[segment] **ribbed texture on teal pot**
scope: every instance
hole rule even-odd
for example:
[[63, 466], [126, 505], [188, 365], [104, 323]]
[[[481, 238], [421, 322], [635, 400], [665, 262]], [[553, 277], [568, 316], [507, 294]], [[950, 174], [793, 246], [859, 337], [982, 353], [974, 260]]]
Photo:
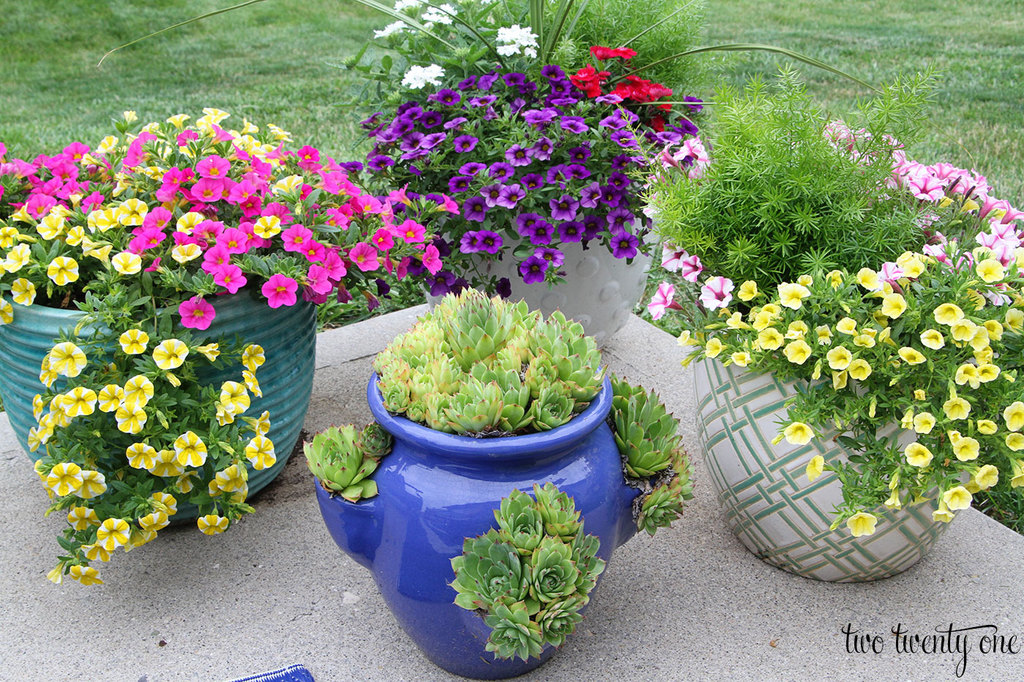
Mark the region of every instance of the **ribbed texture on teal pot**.
[[[272, 426], [268, 435], [275, 444], [277, 460], [274, 466], [262, 471], [250, 471], [249, 484], [250, 495], [265, 487], [281, 471], [298, 440], [311, 395], [315, 361], [316, 325], [316, 309], [311, 303], [273, 309], [247, 293], [210, 299], [218, 315], [204, 336], [238, 337], [264, 347], [266, 363], [256, 372], [264, 397], [252, 401], [246, 416], [258, 416], [265, 410], [270, 412]], [[38, 378], [41, 362], [63, 329], [72, 329], [82, 316], [81, 312], [55, 309], [37, 305], [26, 307], [14, 304], [14, 322], [0, 326], [0, 395], [15, 433], [25, 451], [29, 429], [36, 423], [32, 415], [31, 399], [45, 388]], [[214, 385], [226, 380], [240, 380], [241, 366], [204, 373], [204, 380]], [[34, 459], [39, 459], [43, 452], [28, 453]]]

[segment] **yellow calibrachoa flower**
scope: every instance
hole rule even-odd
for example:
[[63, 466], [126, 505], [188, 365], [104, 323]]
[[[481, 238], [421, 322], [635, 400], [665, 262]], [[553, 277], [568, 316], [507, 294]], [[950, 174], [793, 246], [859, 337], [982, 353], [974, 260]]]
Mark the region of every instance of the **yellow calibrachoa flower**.
[[263, 397], [262, 391], [259, 382], [254, 373], [250, 372], [247, 370], [243, 370], [242, 374], [244, 383], [250, 392], [258, 398]]
[[871, 375], [872, 369], [869, 363], [865, 359], [858, 358], [851, 362], [848, 368], [849, 376], [856, 380], [862, 381]]
[[1024, 312], [1018, 308], [1009, 308], [1004, 317], [1005, 322], [1007, 327], [1018, 333], [1024, 332]]
[[896, 259], [896, 263], [902, 268], [906, 277], [910, 279], [917, 279], [925, 272], [925, 266], [916, 253], [909, 252], [905, 252]]
[[976, 422], [976, 426], [979, 432], [985, 435], [990, 435], [996, 433], [998, 429], [997, 425], [993, 420], [981, 419]]
[[58, 238], [64, 231], [66, 223], [64, 216], [54, 213], [50, 213], [41, 220], [36, 226], [36, 231], [44, 240], [51, 241]]
[[920, 412], [913, 417], [913, 427], [916, 433], [921, 434], [927, 434], [931, 432], [936, 423], [935, 417], [929, 412]]
[[806, 467], [806, 474], [809, 481], [812, 482], [822, 475], [824, 471], [824, 457], [820, 455], [815, 455], [808, 463]]
[[299, 175], [291, 175], [277, 181], [272, 188], [272, 194], [276, 196], [294, 191], [302, 185], [304, 181], [303, 177]]
[[82, 487], [82, 468], [73, 462], [61, 462], [51, 469], [49, 474], [46, 477], [46, 486], [59, 498], [77, 493], [79, 488]]
[[860, 286], [869, 291], [877, 291], [882, 288], [882, 284], [877, 272], [869, 268], [865, 267], [859, 270], [857, 274], [857, 281]]
[[219, 398], [219, 404], [223, 407], [225, 411], [235, 415], [242, 413], [250, 406], [251, 400], [244, 384], [232, 381], [227, 381], [222, 383], [221, 392]]
[[1006, 272], [1005, 268], [1000, 261], [994, 258], [986, 258], [977, 264], [975, 270], [979, 277], [987, 283], [993, 283], [1001, 281], [1006, 276]]
[[964, 313], [960, 307], [954, 304], [949, 303], [945, 303], [940, 305], [934, 310], [933, 315], [936, 321], [940, 324], [950, 326], [964, 318]]
[[1005, 408], [1002, 414], [1007, 427], [1011, 431], [1020, 431], [1024, 426], [1024, 402], [1020, 401], [1016, 401]]
[[101, 524], [95, 510], [82, 506], [75, 506], [70, 509], [67, 518], [68, 523], [77, 531], [85, 530], [91, 526]]
[[175, 483], [177, 490], [186, 495], [194, 489], [194, 479], [199, 475], [195, 470], [185, 472], [178, 476]]
[[833, 389], [837, 391], [846, 387], [848, 382], [848, 372], [844, 370], [839, 372], [833, 372], [832, 376], [833, 382]]
[[731, 354], [730, 359], [732, 363], [740, 367], [747, 367], [751, 359], [750, 353], [746, 351], [739, 351]]
[[917, 441], [905, 446], [904, 453], [909, 464], [913, 466], [922, 468], [928, 466], [931, 462], [933, 458], [933, 453], [925, 446]]
[[954, 515], [948, 508], [944, 500], [940, 500], [937, 510], [932, 513], [933, 521], [948, 523], [952, 521], [954, 517]]
[[954, 341], [963, 342], [968, 342], [972, 340], [978, 332], [979, 328], [973, 321], [965, 318], [957, 321], [950, 325], [950, 334]]
[[871, 535], [875, 532], [877, 522], [877, 518], [873, 515], [865, 512], [858, 512], [846, 520], [846, 524], [852, 535], [856, 537]]
[[47, 276], [56, 284], [61, 287], [79, 280], [79, 267], [77, 261], [70, 257], [58, 256], [51, 261], [47, 268]]
[[983, 325], [987, 332], [989, 339], [997, 341], [1001, 340], [1004, 330], [1002, 324], [996, 320], [986, 320]]
[[795, 310], [799, 309], [802, 305], [802, 300], [810, 296], [810, 292], [804, 285], [793, 283], [783, 283], [778, 286], [780, 304], [785, 307]]
[[83, 585], [90, 585], [103, 584], [103, 580], [98, 577], [98, 570], [93, 567], [75, 564], [70, 567], [68, 575]]
[[119, 430], [125, 433], [132, 434], [138, 433], [144, 426], [149, 418], [142, 405], [124, 403], [118, 407], [115, 413], [115, 419]]
[[11, 295], [14, 302], [24, 306], [29, 306], [33, 304], [36, 296], [36, 287], [32, 282], [24, 278], [17, 278], [11, 285]]
[[998, 468], [990, 464], [986, 464], [979, 468], [975, 473], [973, 477], [973, 482], [977, 485], [980, 490], [986, 490], [997, 484], [999, 479], [999, 472]]
[[121, 203], [115, 210], [115, 214], [119, 223], [125, 226], [138, 226], [142, 225], [149, 210], [148, 204], [136, 198], [131, 198]]
[[111, 552], [124, 545], [128, 542], [130, 531], [129, 523], [125, 519], [117, 518], [108, 518], [103, 521], [97, 531], [97, 535], [96, 544], [100, 545], [105, 551]]
[[155, 466], [158, 453], [155, 448], [145, 443], [137, 442], [127, 447], [125, 453], [129, 464], [132, 468], [150, 470]]
[[252, 465], [255, 470], [262, 470], [271, 466], [276, 462], [276, 456], [273, 442], [268, 438], [262, 435], [257, 435], [249, 441], [245, 449], [245, 455], [247, 459]]
[[208, 361], [213, 362], [220, 356], [219, 343], [210, 343], [196, 348], [196, 351], [203, 355]]
[[1008, 448], [1014, 451], [1024, 450], [1024, 434], [1016, 433], [1009, 433], [1005, 438], [1005, 442]]
[[95, 470], [86, 470], [82, 472], [82, 486], [75, 494], [83, 499], [91, 499], [103, 494], [107, 490], [107, 486], [104, 474]]
[[115, 412], [124, 400], [124, 391], [122, 387], [116, 384], [108, 384], [103, 387], [97, 395], [98, 407], [102, 412]]
[[742, 313], [737, 311], [732, 313], [726, 320], [726, 324], [727, 328], [737, 330], [749, 328], [751, 326], [743, 321]]
[[96, 393], [87, 387], [82, 386], [78, 386], [62, 396], [62, 405], [64, 412], [70, 417], [87, 416], [94, 413], [97, 399]]
[[144, 331], [137, 329], [131, 329], [121, 334], [119, 338], [119, 343], [124, 353], [131, 355], [137, 355], [145, 352], [149, 339], [149, 335]]
[[978, 369], [975, 365], [969, 364], [962, 364], [957, 370], [954, 379], [957, 385], [961, 385], [970, 384], [971, 389], [977, 389], [980, 385]]
[[873, 348], [876, 344], [875, 335], [866, 332], [872, 332], [875, 330], [865, 330], [865, 333], [857, 335], [853, 338], [854, 345], [863, 348]]
[[783, 434], [788, 443], [796, 445], [803, 445], [808, 443], [814, 436], [813, 430], [807, 424], [800, 422], [793, 422], [786, 427]]
[[172, 248], [171, 255], [173, 260], [181, 264], [187, 263], [202, 255], [202, 249], [196, 244], [190, 243], [178, 245]]
[[197, 524], [200, 531], [208, 535], [215, 535], [224, 532], [229, 527], [229, 519], [215, 514], [208, 514], [198, 519]]
[[751, 300], [757, 296], [759, 292], [755, 281], [751, 280], [747, 280], [741, 284], [737, 293], [739, 300], [746, 302]]
[[206, 219], [203, 214], [196, 212], [188, 212], [177, 219], [176, 224], [177, 230], [186, 234], [191, 234], [195, 227], [197, 226]]
[[811, 349], [809, 345], [802, 340], [796, 340], [786, 345], [783, 352], [787, 359], [794, 364], [804, 364], [811, 355]]
[[248, 422], [254, 434], [261, 435], [265, 435], [269, 432], [270, 426], [270, 418], [269, 411], [265, 410], [257, 419], [246, 418], [247, 424]]
[[14, 309], [12, 304], [4, 300], [0, 300], [0, 324], [9, 324], [13, 322], [14, 314]]
[[953, 448], [954, 454], [959, 461], [971, 461], [978, 458], [980, 450], [980, 443], [972, 437], [966, 436], [962, 436], [953, 443]]
[[31, 251], [28, 244], [18, 244], [9, 251], [4, 262], [4, 268], [8, 274], [14, 274], [27, 265], [31, 260]]
[[756, 341], [762, 349], [769, 350], [777, 350], [782, 344], [785, 338], [777, 329], [769, 327], [759, 332], [758, 336]]
[[[715, 358], [724, 350], [724, 346], [720, 339], [716, 338], [711, 338], [705, 345], [705, 355], [709, 358]], [[234, 409], [229, 412], [235, 413]]]
[[[259, 218], [253, 226], [253, 232], [258, 236], [265, 239], [271, 239], [281, 232], [280, 219], [276, 216], [263, 216]], [[742, 299], [742, 287], [740, 295], [741, 300], [750, 300], [748, 299]]]
[[124, 404], [131, 407], [136, 406], [145, 407], [156, 392], [153, 384], [148, 378], [143, 375], [136, 375], [127, 380], [124, 386]]
[[893, 293], [883, 297], [881, 312], [889, 318], [894, 319], [900, 317], [907, 308], [907, 304], [905, 299], [901, 294]]
[[96, 544], [82, 546], [83, 552], [88, 560], [106, 562], [110, 560], [111, 556], [111, 552]]
[[207, 458], [208, 451], [206, 445], [198, 435], [191, 431], [187, 431], [176, 439], [173, 446], [178, 463], [183, 466], [199, 467], [203, 465]]
[[956, 420], [966, 419], [970, 412], [971, 406], [969, 402], [959, 397], [952, 397], [943, 404], [943, 409], [947, 419]]
[[139, 255], [126, 251], [122, 251], [111, 258], [111, 264], [117, 272], [123, 275], [134, 275], [141, 271], [142, 265], [142, 260]]
[[904, 361], [911, 365], [915, 365], [923, 363], [926, 361], [926, 357], [914, 348], [904, 346], [899, 349], [898, 354]]
[[215, 474], [215, 482], [219, 489], [226, 492], [235, 492], [242, 489], [246, 484], [246, 479], [244, 475], [245, 469], [235, 464], [233, 464]]
[[169, 524], [169, 517], [164, 511], [154, 511], [138, 519], [140, 527], [144, 530], [156, 532], [168, 526]]
[[815, 328], [817, 339], [817, 343], [820, 345], [831, 345], [833, 335], [831, 329], [826, 325], [821, 325]]
[[1011, 488], [1015, 488], [1024, 486], [1024, 462], [1015, 459], [1011, 461], [1012, 476], [1011, 481]]
[[178, 462], [176, 454], [174, 450], [169, 450], [163, 449], [158, 451], [152, 468], [148, 469], [154, 476], [169, 477], [175, 477], [181, 475], [184, 470], [184, 466]]
[[[257, 369], [264, 364], [266, 358], [262, 346], [255, 344], [250, 344], [244, 349], [241, 361], [245, 368], [252, 372], [256, 372]], [[679, 341], [681, 345], [687, 345], [683, 340], [683, 335], [681, 335]], [[689, 340], [688, 334], [686, 339]]]
[[977, 374], [978, 378], [981, 383], [987, 383], [995, 380], [1000, 374], [1000, 368], [994, 364], [988, 363], [982, 363], [977, 368]]
[[973, 497], [962, 484], [946, 491], [942, 494], [942, 500], [946, 505], [949, 510], [954, 511], [970, 508]]
[[836, 331], [840, 333], [852, 336], [856, 334], [857, 324], [856, 326], [856, 321], [848, 317], [844, 317], [836, 324]]
[[165, 370], [172, 370], [181, 366], [189, 353], [188, 346], [178, 339], [168, 339], [160, 343], [153, 351], [153, 358], [159, 368]]
[[87, 365], [87, 358], [78, 346], [71, 342], [61, 342], [54, 346], [48, 354], [50, 369], [58, 374], [71, 378], [77, 377]]
[[173, 495], [163, 492], [156, 492], [151, 494], [150, 498], [151, 502], [156, 509], [164, 512], [171, 516], [177, 512], [177, 500]]

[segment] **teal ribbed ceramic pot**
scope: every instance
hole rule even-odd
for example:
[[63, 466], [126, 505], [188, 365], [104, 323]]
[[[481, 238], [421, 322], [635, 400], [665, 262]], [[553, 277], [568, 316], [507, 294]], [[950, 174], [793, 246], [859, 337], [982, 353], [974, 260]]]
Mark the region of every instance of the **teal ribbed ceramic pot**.
[[885, 578], [903, 572], [927, 554], [949, 524], [931, 519], [937, 507], [935, 500], [893, 512], [882, 507], [872, 512], [879, 518], [874, 535], [854, 537], [844, 524], [832, 532], [833, 510], [843, 502], [841, 482], [831, 471], [810, 483], [805, 470], [812, 457], [821, 454], [828, 463], [845, 459], [850, 454], [832, 438], [816, 438], [806, 445], [772, 442], [789, 411], [785, 403], [795, 395], [794, 385], [779, 381], [773, 375], [747, 371], [734, 365], [725, 366], [716, 359], [694, 363], [699, 433], [709, 474], [725, 512], [728, 525], [747, 549], [769, 564], [805, 577], [832, 582], [861, 582]]
[[[281, 471], [299, 438], [311, 395], [315, 361], [316, 327], [316, 308], [307, 303], [273, 309], [247, 292], [237, 294], [209, 299], [216, 311], [216, 318], [204, 335], [209, 338], [236, 336], [263, 347], [267, 361], [258, 374], [263, 397], [253, 400], [247, 414], [257, 416], [265, 410], [269, 411], [272, 425], [268, 435], [274, 443], [277, 459], [275, 465], [262, 471], [249, 470], [249, 495], [265, 487]], [[62, 330], [71, 330], [82, 318], [82, 313], [35, 305], [26, 307], [14, 304], [14, 322], [0, 326], [0, 395], [15, 433], [26, 452], [28, 432], [36, 423], [32, 413], [32, 397], [44, 389], [38, 377], [42, 360]], [[202, 378], [212, 384], [237, 379], [239, 368], [235, 367], [208, 373]], [[34, 459], [41, 457], [42, 452], [28, 454]], [[183, 509], [178, 516], [189, 515]]]

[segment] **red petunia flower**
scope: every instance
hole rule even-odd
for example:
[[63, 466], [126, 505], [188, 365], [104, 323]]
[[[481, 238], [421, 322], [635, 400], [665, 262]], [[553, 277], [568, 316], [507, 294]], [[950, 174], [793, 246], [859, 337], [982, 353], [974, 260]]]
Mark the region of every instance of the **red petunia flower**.
[[623, 47], [617, 48], [612, 48], [597, 46], [592, 46], [590, 50], [593, 56], [599, 60], [606, 60], [617, 57], [627, 60], [637, 55], [637, 52], [632, 49]]
[[577, 73], [570, 77], [570, 81], [578, 88], [582, 90], [590, 98], [599, 97], [602, 93], [600, 85], [607, 79], [610, 74], [607, 70], [598, 72], [592, 65], [588, 65], [580, 69]]

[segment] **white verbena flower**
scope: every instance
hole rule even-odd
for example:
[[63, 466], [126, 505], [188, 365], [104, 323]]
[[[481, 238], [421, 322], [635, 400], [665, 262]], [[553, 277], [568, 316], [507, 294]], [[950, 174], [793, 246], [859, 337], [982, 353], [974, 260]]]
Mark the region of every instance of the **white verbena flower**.
[[499, 43], [497, 51], [500, 56], [512, 56], [521, 53], [530, 58], [535, 58], [537, 54], [537, 37], [530, 28], [521, 26], [517, 24], [510, 27], [502, 27], [498, 29], [497, 39]]
[[415, 8], [423, 4], [424, 0], [397, 0], [394, 7], [395, 11], [403, 11], [403, 10]]
[[415, 65], [410, 67], [403, 78], [401, 85], [411, 89], [420, 89], [428, 85], [439, 86], [444, 76], [444, 70], [438, 65], [432, 64], [426, 67], [423, 67]]
[[405, 30], [406, 26], [405, 22], [401, 21], [396, 21], [386, 26], [380, 30], [374, 31], [374, 38], [384, 38], [401, 32]]
[[440, 5], [436, 8], [432, 7], [423, 12], [422, 19], [426, 22], [433, 22], [448, 25], [452, 24], [452, 20], [451, 15], [456, 13], [455, 8], [449, 4], [445, 3]]

